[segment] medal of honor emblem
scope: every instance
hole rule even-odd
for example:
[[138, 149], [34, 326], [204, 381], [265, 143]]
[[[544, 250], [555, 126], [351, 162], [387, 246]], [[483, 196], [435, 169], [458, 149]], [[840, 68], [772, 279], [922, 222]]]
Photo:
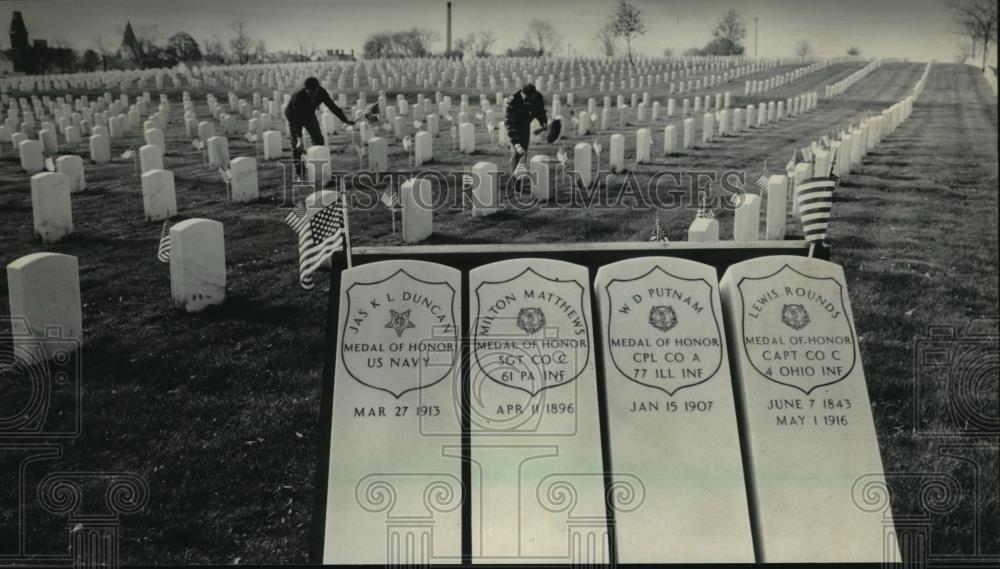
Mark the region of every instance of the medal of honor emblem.
[[434, 385], [452, 373], [457, 356], [458, 341], [454, 315], [456, 308], [456, 292], [449, 282], [430, 282], [413, 277], [403, 268], [377, 282], [356, 282], [347, 288], [340, 356], [345, 370], [355, 380], [369, 387], [387, 392], [398, 398], [409, 392]]
[[797, 389], [808, 395], [818, 388], [833, 385], [849, 376], [857, 362], [857, 340], [845, 306], [843, 285], [832, 277], [814, 277], [800, 272], [785, 264], [773, 274], [759, 278], [745, 277], [738, 283], [743, 309], [742, 322], [744, 349], [753, 368], [768, 380]]

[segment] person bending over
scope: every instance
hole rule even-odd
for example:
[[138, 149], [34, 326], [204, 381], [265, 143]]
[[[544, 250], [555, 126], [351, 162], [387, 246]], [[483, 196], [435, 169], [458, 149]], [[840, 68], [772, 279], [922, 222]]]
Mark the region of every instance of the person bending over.
[[355, 125], [354, 121], [348, 119], [340, 108], [332, 99], [327, 91], [321, 87], [317, 77], [308, 77], [304, 83], [304, 88], [294, 93], [284, 111], [285, 117], [289, 125], [293, 157], [296, 164], [297, 171], [301, 176], [301, 158], [305, 151], [302, 141], [302, 130], [305, 129], [314, 145], [323, 144], [324, 138], [316, 115], [316, 111], [322, 103], [341, 121], [348, 125]]

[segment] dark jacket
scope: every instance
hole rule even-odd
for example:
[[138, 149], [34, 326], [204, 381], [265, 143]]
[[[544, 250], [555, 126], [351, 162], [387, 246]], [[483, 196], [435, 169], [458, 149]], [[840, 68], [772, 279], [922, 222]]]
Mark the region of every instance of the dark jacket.
[[325, 104], [336, 117], [343, 122], [349, 122], [342, 110], [332, 99], [329, 94], [324, 88], [320, 87], [318, 91], [318, 96], [314, 102], [305, 89], [301, 89], [294, 94], [285, 109], [284, 114], [291, 125], [303, 125], [316, 120], [316, 111], [321, 104]]
[[526, 98], [520, 90], [507, 99], [505, 110], [505, 125], [509, 139], [514, 143], [524, 143], [530, 136], [530, 122], [536, 118], [543, 127], [548, 122], [544, 106], [544, 99], [542, 95], [536, 92], [532, 97]]

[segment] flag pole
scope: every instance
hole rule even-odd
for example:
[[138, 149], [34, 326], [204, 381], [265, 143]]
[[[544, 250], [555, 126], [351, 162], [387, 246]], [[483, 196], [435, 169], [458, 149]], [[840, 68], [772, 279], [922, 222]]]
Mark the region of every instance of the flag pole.
[[344, 230], [344, 242], [347, 265], [348, 269], [352, 268], [352, 259], [351, 244], [349, 226], [349, 219], [348, 215], [349, 209], [347, 206], [346, 193], [346, 184], [342, 176], [341, 181], [341, 191], [338, 197], [341, 201], [341, 207], [343, 208]]

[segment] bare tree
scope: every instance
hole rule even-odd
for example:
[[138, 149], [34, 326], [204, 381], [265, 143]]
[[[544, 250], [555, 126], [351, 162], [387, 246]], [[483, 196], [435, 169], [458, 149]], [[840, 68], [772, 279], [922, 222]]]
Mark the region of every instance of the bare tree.
[[156, 25], [144, 25], [135, 28], [135, 36], [145, 54], [149, 54], [157, 50], [159, 45], [163, 38], [163, 35]]
[[219, 64], [227, 63], [229, 59], [223, 41], [217, 35], [213, 35], [213, 37], [208, 39], [203, 40], [204, 52], [204, 59], [210, 63]]
[[463, 57], [470, 55], [474, 52], [475, 35], [471, 33], [466, 36], [461, 38], [456, 38], [453, 42], [451, 54], [459, 54]]
[[813, 56], [815, 54], [813, 46], [810, 40], [806, 40], [804, 39], [799, 42], [796, 47], [794, 53], [796, 56], [802, 58], [803, 60]]
[[493, 46], [497, 39], [494, 33], [490, 31], [481, 31], [473, 37], [473, 50], [476, 57], [488, 57]]
[[530, 21], [521, 42], [521, 47], [527, 48], [535, 51], [536, 55], [541, 56], [557, 52], [562, 42], [562, 37], [548, 20], [535, 19]]
[[595, 35], [601, 54], [610, 58], [615, 56], [617, 50], [616, 39], [617, 39], [610, 22], [606, 21], [598, 30]]
[[972, 41], [972, 56], [975, 56], [977, 46], [982, 44], [982, 52], [981, 69], [985, 72], [990, 50], [990, 43], [996, 44], [997, 28], [998, 4], [997, 0], [948, 0], [947, 5], [952, 14], [956, 32], [969, 36]]
[[628, 57], [630, 64], [634, 64], [631, 43], [634, 38], [644, 34], [647, 28], [641, 19], [641, 13], [639, 9], [625, 0], [618, 0], [613, 12], [609, 16], [608, 22], [615, 37], [620, 37], [625, 39]]
[[113, 57], [115, 50], [110, 46], [112, 45], [107, 38], [99, 34], [93, 38], [93, 43], [96, 49], [96, 53], [100, 55], [103, 71], [107, 71], [109, 59]]
[[253, 56], [254, 41], [250, 34], [247, 26], [245, 20], [241, 18], [237, 18], [230, 23], [230, 27], [236, 35], [229, 42], [232, 53], [238, 64], [245, 64], [249, 62]]
[[365, 58], [380, 58], [392, 56], [392, 46], [393, 40], [391, 31], [372, 33], [367, 37], [363, 45], [363, 53]]
[[713, 31], [713, 35], [716, 39], [718, 44], [717, 50], [723, 52], [718, 55], [741, 55], [745, 49], [741, 42], [745, 39], [747, 33], [745, 24], [743, 20], [735, 9], [730, 9], [718, 23], [716, 27]]

